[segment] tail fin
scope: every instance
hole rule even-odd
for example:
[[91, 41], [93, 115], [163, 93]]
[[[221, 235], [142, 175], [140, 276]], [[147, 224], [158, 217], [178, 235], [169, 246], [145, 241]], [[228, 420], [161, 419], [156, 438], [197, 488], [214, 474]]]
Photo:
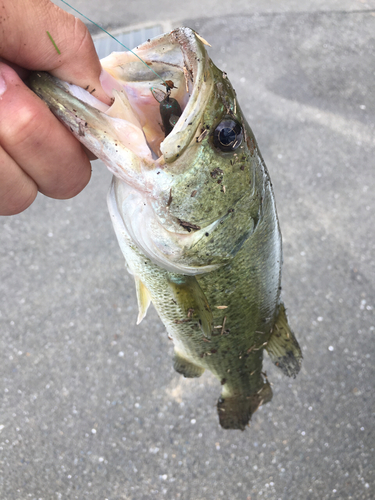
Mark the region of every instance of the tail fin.
[[244, 430], [250, 420], [252, 415], [260, 406], [269, 402], [272, 398], [272, 390], [269, 383], [267, 381], [258, 392], [247, 396], [240, 395], [231, 397], [219, 398], [217, 405], [220, 425], [225, 429], [237, 429]]
[[285, 375], [295, 378], [300, 369], [303, 356], [297, 340], [289, 325], [284, 305], [281, 302], [278, 316], [274, 326], [274, 330], [266, 347], [266, 349], [273, 363], [282, 370]]

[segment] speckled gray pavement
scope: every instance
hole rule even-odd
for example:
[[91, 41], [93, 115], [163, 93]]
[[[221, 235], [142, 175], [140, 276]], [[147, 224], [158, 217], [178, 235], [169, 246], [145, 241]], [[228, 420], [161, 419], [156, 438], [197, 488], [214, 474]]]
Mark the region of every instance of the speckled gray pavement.
[[[0, 500], [58, 499], [123, 500], [173, 499], [190, 500], [311, 500], [342, 499], [369, 500], [375, 498], [374, 405], [375, 262], [374, 258], [375, 158], [375, 1], [328, 1], [322, 2], [274, 2], [224, 2], [215, 10], [212, 2], [196, 2], [182, 11], [177, 2], [139, 2], [146, 22], [171, 20], [171, 26], [182, 24], [196, 28], [213, 46], [209, 51], [216, 64], [228, 73], [268, 166], [273, 182], [284, 243], [283, 297], [304, 353], [303, 369], [294, 381], [283, 376], [265, 356], [265, 366], [274, 391], [273, 401], [257, 411], [246, 432], [221, 430], [215, 408], [221, 385], [207, 372], [198, 380], [185, 380], [173, 371], [171, 359], [172, 346], [153, 308], [139, 327], [135, 325], [137, 310], [132, 278], [127, 275], [106, 208], [106, 193], [111, 176], [99, 161], [94, 164], [92, 182], [77, 198], [59, 202], [42, 196], [23, 214], [0, 219], [0, 327]], [[113, 19], [113, 1], [93, 3], [92, 15], [105, 26], [120, 27], [118, 10]], [[139, 23], [133, 2], [128, 8], [123, 2], [124, 24]], [[89, 14], [91, 2], [78, 0], [75, 4]]]

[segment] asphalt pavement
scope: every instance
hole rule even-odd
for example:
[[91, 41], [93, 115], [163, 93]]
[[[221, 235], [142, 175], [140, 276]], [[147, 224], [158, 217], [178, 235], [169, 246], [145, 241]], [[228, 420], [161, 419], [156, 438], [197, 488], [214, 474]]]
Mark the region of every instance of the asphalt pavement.
[[178, 2], [105, 2], [81, 0], [73, 3], [105, 27], [120, 28], [187, 25], [197, 30], [213, 46], [208, 50], [215, 64], [227, 72], [269, 169], [274, 188], [284, 244], [283, 298], [304, 354], [302, 369], [296, 380], [286, 378], [265, 358], [265, 366], [275, 397], [256, 413], [246, 431], [225, 431], [219, 427], [215, 405], [220, 392], [220, 383], [207, 372], [200, 379], [186, 380], [172, 370], [172, 346], [153, 307], [141, 325], [136, 326], [137, 308], [133, 280], [126, 272], [106, 207], [106, 195], [111, 176], [101, 162], [94, 162], [91, 184], [73, 200], [57, 201], [39, 195], [35, 203], [21, 215], [0, 218], [0, 500], [57, 500], [61, 499], [120, 500], [329, 500], [369, 500], [375, 497], [374, 409], [375, 207], [375, 1], [267, 1], [191, 2], [183, 11]]

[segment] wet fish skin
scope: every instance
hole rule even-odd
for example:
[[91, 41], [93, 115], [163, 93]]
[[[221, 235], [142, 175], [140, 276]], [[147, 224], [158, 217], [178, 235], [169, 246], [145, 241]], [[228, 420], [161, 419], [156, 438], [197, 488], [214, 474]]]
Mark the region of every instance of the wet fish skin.
[[[141, 321], [151, 300], [174, 343], [174, 369], [186, 377], [199, 377], [207, 368], [220, 380], [222, 391], [217, 406], [221, 426], [228, 429], [244, 429], [257, 408], [273, 398], [269, 382], [262, 372], [263, 350], [267, 350], [272, 360], [286, 375], [295, 377], [300, 368], [302, 356], [298, 343], [288, 323], [284, 306], [280, 299], [282, 254], [281, 237], [270, 178], [253, 134], [242, 113], [229, 80], [211, 61], [201, 40], [189, 28], [181, 28], [161, 38], [161, 43], [180, 46], [196, 92], [191, 99], [199, 99], [204, 105], [190, 123], [181, 124], [185, 111], [170, 136], [162, 143], [163, 161], [136, 160], [108, 129], [108, 121], [101, 112], [71, 96], [64, 85], [42, 74], [35, 76], [31, 86], [78, 138], [108, 165], [115, 173], [108, 198], [109, 209], [118, 240], [129, 270], [135, 278]], [[215, 146], [214, 136], [217, 126], [225, 119], [241, 123], [243, 134], [241, 145], [232, 152], [224, 152]], [[149, 186], [148, 194], [139, 194], [143, 184]], [[135, 224], [146, 228], [143, 233]], [[199, 63], [190, 62], [195, 56]], [[158, 47], [156, 40], [151, 47]]]

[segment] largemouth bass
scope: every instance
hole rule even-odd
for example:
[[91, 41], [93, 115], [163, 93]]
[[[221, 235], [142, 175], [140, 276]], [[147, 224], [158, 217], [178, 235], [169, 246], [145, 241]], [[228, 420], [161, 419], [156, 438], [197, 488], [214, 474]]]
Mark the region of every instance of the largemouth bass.
[[281, 237], [270, 178], [253, 134], [240, 109], [235, 92], [226, 75], [213, 64], [206, 51], [204, 40], [190, 28], [180, 28], [142, 44], [135, 52], [163, 79], [165, 86], [132, 52], [114, 53], [103, 60], [103, 88], [114, 101], [110, 107], [99, 101], [88, 92], [43, 73], [34, 74], [30, 86], [80, 141], [108, 166], [114, 175], [108, 198], [110, 216], [129, 271], [134, 277], [139, 308], [138, 323], [143, 319], [152, 301], [174, 344], [174, 369], [186, 377], [198, 377], [208, 368], [221, 382], [221, 395], [217, 404], [221, 427], [243, 430], [258, 407], [272, 399], [272, 389], [262, 370], [263, 350], [267, 351], [272, 360], [286, 375], [295, 377], [300, 368], [302, 356], [297, 340], [289, 326], [284, 306], [280, 299], [282, 254]]

